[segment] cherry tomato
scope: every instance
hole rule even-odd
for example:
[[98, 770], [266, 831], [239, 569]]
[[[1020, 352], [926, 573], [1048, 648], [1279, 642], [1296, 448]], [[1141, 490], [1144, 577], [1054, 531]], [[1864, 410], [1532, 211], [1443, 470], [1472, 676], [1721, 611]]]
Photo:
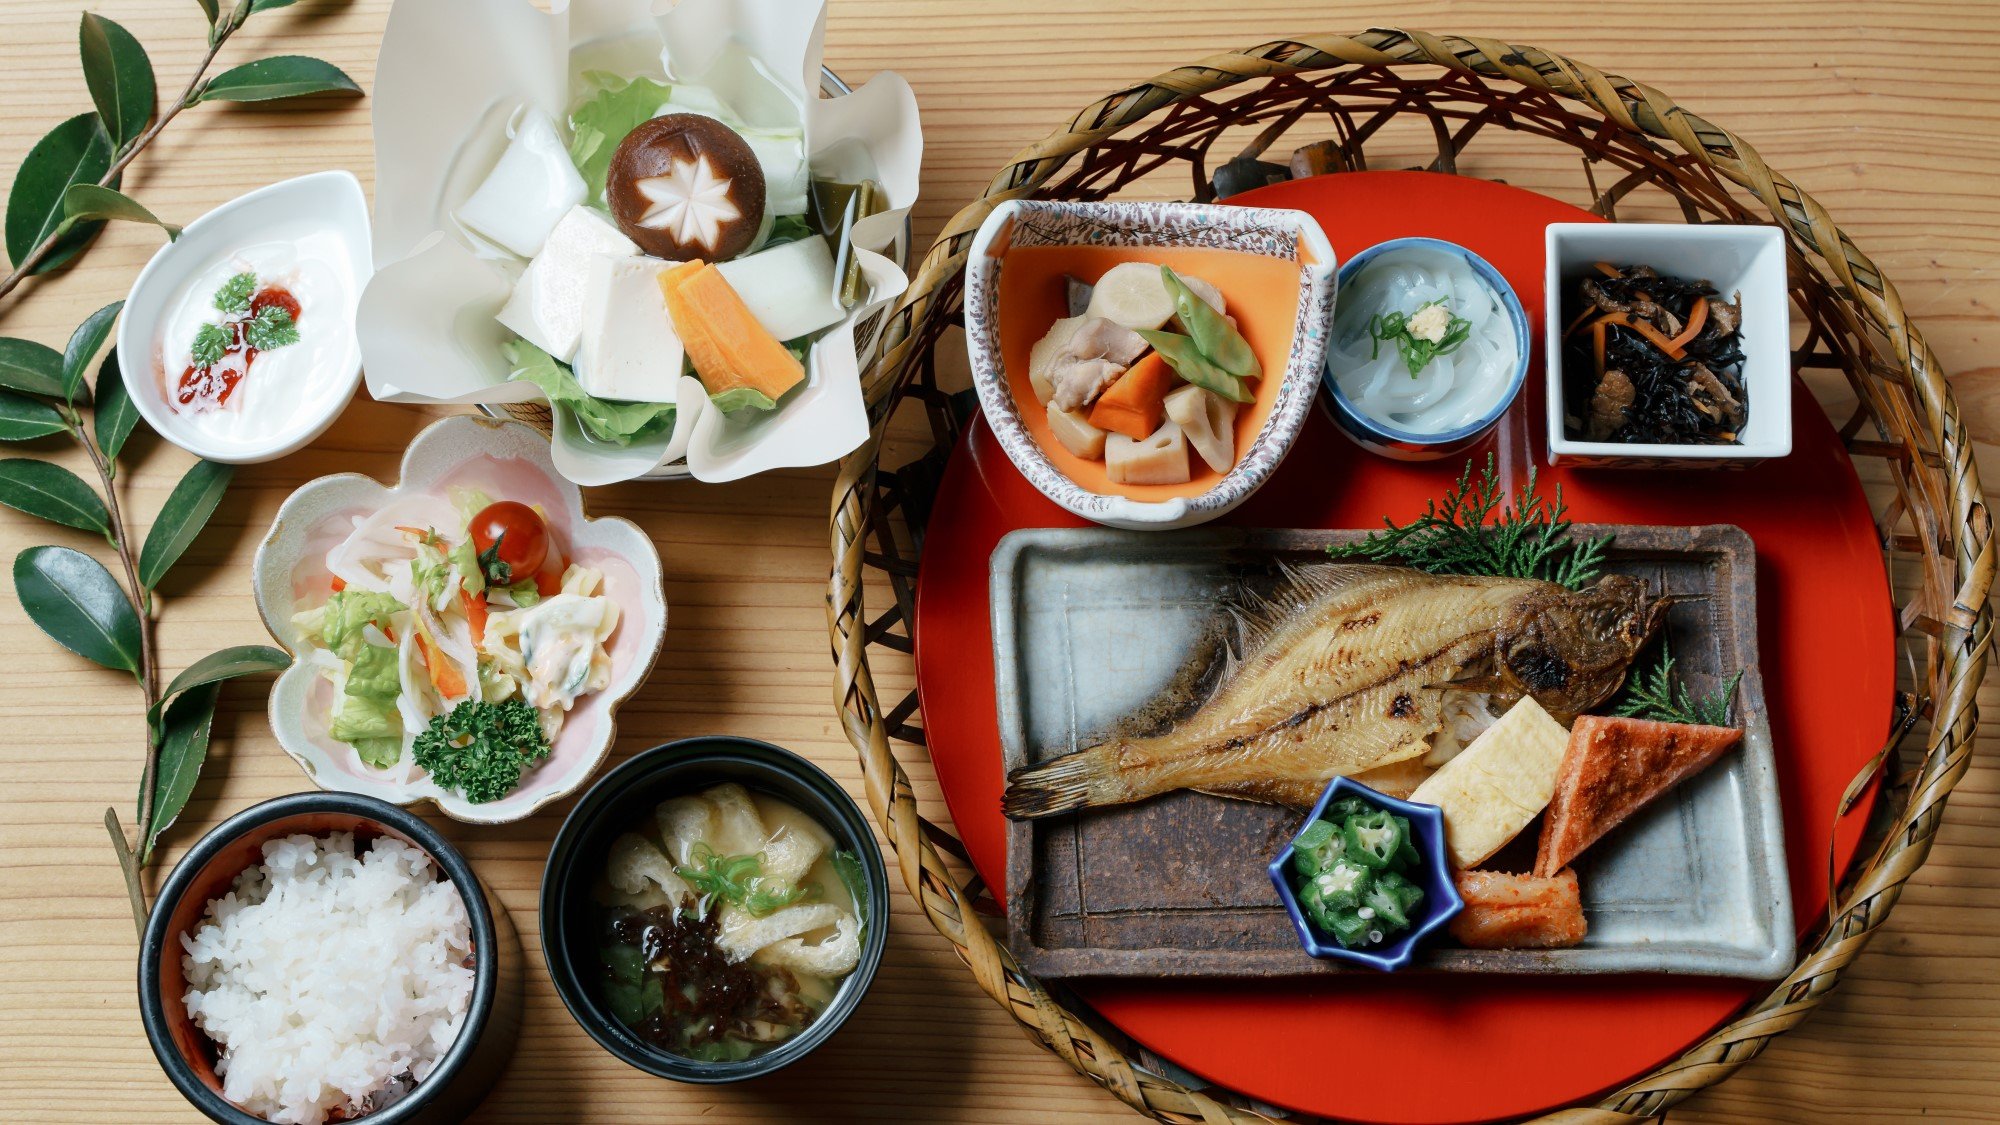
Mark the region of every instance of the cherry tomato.
[[497, 557], [511, 572], [510, 582], [518, 582], [531, 577], [540, 569], [550, 553], [549, 532], [543, 520], [531, 507], [515, 501], [498, 501], [476, 513], [470, 524], [475, 549], [484, 557], [498, 543]]

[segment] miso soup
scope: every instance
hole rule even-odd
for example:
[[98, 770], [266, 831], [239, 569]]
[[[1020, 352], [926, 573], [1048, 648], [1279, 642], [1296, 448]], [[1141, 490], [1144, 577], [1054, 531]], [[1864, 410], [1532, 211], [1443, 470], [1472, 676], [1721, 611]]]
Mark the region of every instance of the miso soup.
[[786, 802], [732, 783], [669, 799], [612, 844], [596, 893], [601, 911], [602, 995], [615, 1016], [643, 1040], [671, 1054], [708, 1061], [744, 1060], [789, 1040], [811, 1024], [860, 961], [867, 899], [862, 864], [813, 818]]

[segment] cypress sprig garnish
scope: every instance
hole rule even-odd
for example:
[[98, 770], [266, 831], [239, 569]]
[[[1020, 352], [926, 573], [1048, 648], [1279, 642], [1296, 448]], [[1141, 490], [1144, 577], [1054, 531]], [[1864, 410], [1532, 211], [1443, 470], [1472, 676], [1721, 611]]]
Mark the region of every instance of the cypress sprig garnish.
[[1694, 725], [1733, 726], [1734, 701], [1743, 673], [1740, 669], [1728, 679], [1720, 690], [1703, 696], [1693, 696], [1684, 680], [1674, 675], [1674, 660], [1670, 645], [1663, 641], [1652, 666], [1633, 674], [1614, 702], [1613, 715]]
[[1509, 504], [1504, 504], [1495, 457], [1490, 453], [1483, 471], [1475, 482], [1471, 460], [1440, 501], [1429, 502], [1423, 515], [1402, 526], [1384, 518], [1385, 529], [1354, 543], [1329, 547], [1331, 557], [1401, 564], [1431, 573], [1540, 579], [1575, 589], [1591, 584], [1601, 572], [1611, 536], [1583, 539], [1571, 535], [1560, 484], [1551, 502], [1538, 495], [1536, 470], [1530, 469], [1525, 489]]

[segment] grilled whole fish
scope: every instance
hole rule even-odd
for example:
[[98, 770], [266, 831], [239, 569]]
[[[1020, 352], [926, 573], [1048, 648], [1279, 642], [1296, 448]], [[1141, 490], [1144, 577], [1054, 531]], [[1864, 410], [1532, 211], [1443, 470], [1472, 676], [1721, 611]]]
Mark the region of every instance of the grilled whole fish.
[[1507, 704], [1526, 693], [1557, 716], [1580, 714], [1616, 693], [1633, 658], [1663, 622], [1671, 599], [1651, 596], [1638, 580], [1614, 574], [1579, 592], [1537, 580], [1434, 575], [1403, 567], [1322, 564], [1285, 570], [1280, 593], [1232, 610], [1239, 635], [1209, 699], [1163, 734], [1119, 737], [1011, 774], [1002, 809], [1013, 819], [1038, 818], [1077, 809], [1134, 802], [1179, 789], [1309, 809], [1332, 776], [1356, 774], [1421, 755], [1439, 728], [1445, 690], [1488, 691]]

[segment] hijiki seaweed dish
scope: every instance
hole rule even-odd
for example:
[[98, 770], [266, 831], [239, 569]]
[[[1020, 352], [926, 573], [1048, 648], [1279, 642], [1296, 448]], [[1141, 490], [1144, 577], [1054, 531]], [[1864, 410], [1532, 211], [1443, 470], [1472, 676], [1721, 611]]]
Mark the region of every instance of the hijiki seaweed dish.
[[1564, 335], [1565, 431], [1571, 437], [1594, 442], [1665, 444], [1739, 444], [1750, 408], [1742, 376], [1741, 295], [1726, 298], [1707, 282], [1664, 275], [1647, 265], [1599, 263], [1565, 295], [1565, 310], [1573, 310]]

